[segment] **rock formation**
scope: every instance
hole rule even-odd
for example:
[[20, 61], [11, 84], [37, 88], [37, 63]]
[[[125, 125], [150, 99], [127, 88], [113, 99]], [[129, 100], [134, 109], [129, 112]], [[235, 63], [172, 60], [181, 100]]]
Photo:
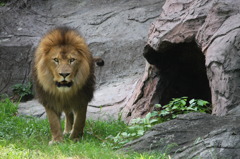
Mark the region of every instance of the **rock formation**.
[[172, 158], [177, 159], [191, 159], [195, 158], [212, 159], [226, 158], [229, 159], [235, 159], [239, 158], [240, 154], [240, 128], [239, 124], [240, 120], [240, 116], [234, 116], [236, 117], [229, 116], [221, 117], [213, 116], [208, 114], [196, 113], [191, 113], [184, 115], [180, 115], [177, 119], [160, 124], [155, 126], [142, 137], [132, 142], [127, 144], [124, 149], [127, 150], [132, 149], [139, 152], [148, 151], [153, 151], [161, 153], [168, 153]]
[[160, 16], [152, 25], [149, 32], [147, 44], [144, 50], [144, 56], [151, 65], [146, 66], [144, 75], [137, 85], [138, 90], [133, 95], [130, 99], [131, 103], [124, 108], [126, 116], [129, 120], [136, 117], [144, 115], [147, 111], [151, 110], [153, 105], [157, 103], [165, 104], [170, 98], [175, 97], [188, 96], [194, 98], [199, 98], [211, 101], [213, 108], [212, 112], [214, 115], [195, 113], [180, 116], [176, 119], [155, 126], [142, 137], [126, 145], [126, 149], [132, 149], [138, 151], [153, 151], [170, 153], [172, 158], [181, 159], [204, 158], [222, 158], [235, 159], [240, 157], [240, 129], [239, 125], [240, 105], [240, 37], [240, 1], [231, 0], [227, 1], [221, 0], [167, 0], [163, 7], [163, 10]]
[[141, 80], [137, 84], [135, 92], [124, 109], [126, 116], [129, 120], [136, 117], [146, 114], [152, 107], [155, 103], [165, 104], [172, 98], [187, 96], [191, 98], [199, 98], [207, 100], [212, 103], [213, 109], [212, 113], [218, 115], [235, 114], [239, 114], [240, 97], [240, 84], [239, 80], [240, 70], [240, 62], [239, 54], [240, 40], [239, 36], [240, 32], [240, 2], [232, 0], [227, 1], [221, 0], [198, 0], [200, 1], [188, 0], [179, 1], [177, 0], [167, 0], [163, 7], [160, 17], [151, 25], [149, 32], [147, 44], [144, 50], [144, 56], [151, 65], [147, 65], [145, 69], [145, 73]]

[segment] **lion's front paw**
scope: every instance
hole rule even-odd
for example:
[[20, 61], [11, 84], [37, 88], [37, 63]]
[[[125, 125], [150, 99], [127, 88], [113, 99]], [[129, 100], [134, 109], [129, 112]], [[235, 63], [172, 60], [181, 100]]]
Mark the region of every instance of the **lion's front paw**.
[[75, 134], [72, 132], [70, 136], [70, 139], [76, 142], [81, 140], [83, 138], [83, 134]]
[[62, 137], [54, 138], [49, 142], [49, 145], [52, 145], [57, 144], [63, 142], [63, 137], [61, 136]]
[[72, 138], [72, 141], [77, 142], [78, 142], [82, 139], [80, 138]]
[[68, 135], [72, 133], [71, 129], [70, 131], [66, 130], [65, 131], [64, 129], [63, 135]]
[[62, 142], [62, 139], [61, 141], [51, 140], [49, 143], [49, 145], [53, 145], [58, 144]]

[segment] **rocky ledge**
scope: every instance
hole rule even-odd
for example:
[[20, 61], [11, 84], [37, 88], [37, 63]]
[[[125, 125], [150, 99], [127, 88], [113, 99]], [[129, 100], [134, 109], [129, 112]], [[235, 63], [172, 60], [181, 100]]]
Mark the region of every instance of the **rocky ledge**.
[[198, 113], [192, 113], [184, 115], [180, 115], [177, 119], [160, 124], [155, 126], [142, 137], [132, 142], [127, 144], [124, 149], [132, 149], [139, 152], [148, 151], [155, 151], [161, 153], [170, 153], [170, 156], [175, 159], [190, 159], [194, 158], [215, 159], [225, 158], [230, 159], [235, 159], [239, 158], [240, 154], [240, 116], [230, 116], [220, 117], [208, 114]]

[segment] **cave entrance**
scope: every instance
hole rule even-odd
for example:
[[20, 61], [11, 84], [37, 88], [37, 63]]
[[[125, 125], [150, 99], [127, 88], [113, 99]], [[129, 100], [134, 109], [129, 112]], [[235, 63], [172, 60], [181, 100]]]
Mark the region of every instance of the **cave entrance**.
[[189, 43], [185, 43], [175, 44], [169, 43], [164, 45], [164, 47], [160, 48], [158, 52], [154, 51], [150, 46], [146, 46], [144, 55], [148, 62], [156, 66], [157, 68], [157, 76], [159, 76], [159, 81], [157, 87], [154, 101], [159, 103], [163, 105], [167, 104], [173, 98], [177, 98], [185, 96], [191, 99], [202, 99], [207, 101], [211, 103], [211, 93], [205, 67], [205, 56], [195, 42], [191, 42]]

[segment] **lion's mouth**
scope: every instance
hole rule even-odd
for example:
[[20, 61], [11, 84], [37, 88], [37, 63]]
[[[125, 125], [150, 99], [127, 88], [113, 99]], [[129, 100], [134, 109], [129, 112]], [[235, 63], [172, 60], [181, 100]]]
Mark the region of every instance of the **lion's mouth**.
[[55, 82], [56, 86], [59, 87], [71, 87], [73, 84], [73, 82], [69, 82], [64, 80], [64, 81], [59, 82]]

